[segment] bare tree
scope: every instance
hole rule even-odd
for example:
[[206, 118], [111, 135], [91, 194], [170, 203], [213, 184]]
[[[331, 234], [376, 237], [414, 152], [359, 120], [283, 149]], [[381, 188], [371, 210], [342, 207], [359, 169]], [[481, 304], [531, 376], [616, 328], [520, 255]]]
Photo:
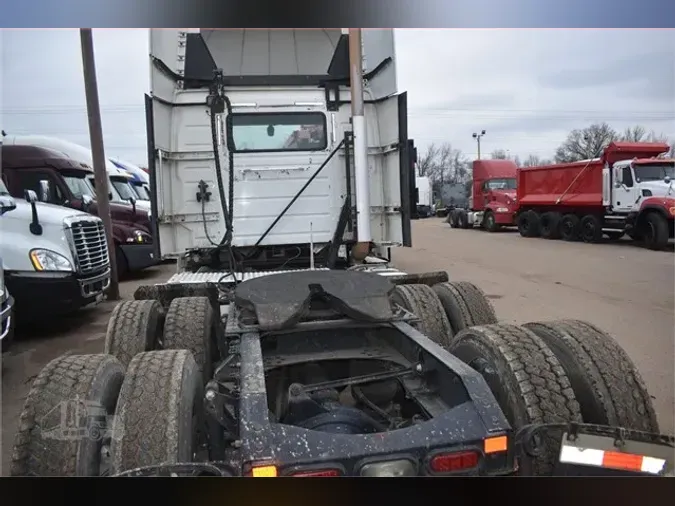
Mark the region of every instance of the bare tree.
[[524, 167], [529, 167], [538, 166], [542, 164], [541, 162], [541, 158], [540, 157], [536, 155], [530, 154], [524, 161], [522, 165]]
[[418, 154], [417, 166], [418, 164], [418, 176], [422, 177], [429, 176], [433, 169], [435, 161], [438, 155], [438, 147], [433, 143], [427, 147], [427, 149], [422, 156]]
[[491, 156], [492, 159], [496, 159], [503, 160], [509, 159], [509, 157], [506, 150], [501, 149], [497, 149], [497, 150], [492, 151]]
[[513, 163], [514, 162], [516, 166], [521, 167], [522, 165], [522, 163], [520, 158], [517, 154], [513, 159]]
[[565, 163], [594, 158], [599, 156], [603, 148], [619, 137], [614, 129], [606, 123], [593, 124], [586, 128], [573, 130], [568, 134], [567, 138], [556, 151], [555, 156], [555, 161], [559, 163]]
[[619, 140], [623, 141], [632, 142], [640, 142], [644, 141], [647, 134], [647, 132], [645, 128], [639, 125], [632, 127], [626, 128], [619, 138]]

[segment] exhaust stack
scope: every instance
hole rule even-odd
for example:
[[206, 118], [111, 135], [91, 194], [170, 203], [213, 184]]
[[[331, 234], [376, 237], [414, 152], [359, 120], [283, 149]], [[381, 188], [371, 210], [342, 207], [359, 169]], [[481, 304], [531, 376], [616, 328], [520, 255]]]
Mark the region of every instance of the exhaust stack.
[[370, 224], [370, 199], [368, 171], [366, 127], [364, 113], [362, 63], [362, 46], [361, 29], [349, 29], [350, 88], [351, 92], [352, 124], [354, 143], [354, 157], [355, 185], [357, 220], [357, 243], [352, 251], [353, 259], [359, 262], [363, 261], [368, 254], [372, 240]]

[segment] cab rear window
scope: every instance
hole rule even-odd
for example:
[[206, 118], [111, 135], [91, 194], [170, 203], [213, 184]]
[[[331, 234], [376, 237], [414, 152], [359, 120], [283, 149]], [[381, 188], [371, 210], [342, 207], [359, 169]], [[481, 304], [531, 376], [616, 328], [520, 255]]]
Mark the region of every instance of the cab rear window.
[[292, 112], [290, 113], [235, 113], [228, 116], [228, 148], [234, 152], [268, 152], [291, 151], [318, 151], [325, 150], [327, 146], [326, 123], [325, 114], [318, 112]]

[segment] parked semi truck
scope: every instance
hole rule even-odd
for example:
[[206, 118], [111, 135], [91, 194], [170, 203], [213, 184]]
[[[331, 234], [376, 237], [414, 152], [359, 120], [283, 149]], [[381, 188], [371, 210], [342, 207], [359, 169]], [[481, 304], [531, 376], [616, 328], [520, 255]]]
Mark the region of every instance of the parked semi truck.
[[[90, 166], [76, 159], [69, 158], [62, 150], [54, 150], [33, 145], [2, 144], [2, 174], [11, 195], [20, 199], [28, 189], [38, 194], [46, 187], [46, 202], [96, 215], [98, 210], [95, 191], [91, 183], [94, 174]], [[116, 257], [118, 276], [124, 276], [127, 272], [141, 270], [157, 263], [154, 255], [150, 221], [147, 212], [130, 205], [110, 202], [110, 210], [113, 227], [113, 236], [116, 247]]]
[[467, 209], [460, 208], [451, 210], [448, 214], [448, 221], [453, 228], [482, 228], [492, 232], [499, 230], [500, 228], [514, 225], [514, 216], [518, 208], [516, 192], [518, 167], [512, 160], [477, 160], [473, 162], [471, 191], [469, 196]]
[[[44, 148], [60, 152], [64, 156], [76, 161], [93, 172], [89, 182], [94, 185], [93, 168], [93, 159], [90, 149], [78, 144], [60, 138], [40, 135], [25, 135], [21, 136], [4, 136], [3, 145], [32, 146]], [[108, 182], [110, 201], [122, 205], [130, 205], [146, 211], [150, 210], [149, 202], [138, 198], [132, 186], [133, 176], [126, 170], [119, 167], [110, 160], [106, 160], [106, 170], [108, 174]]]
[[417, 204], [416, 202], [417, 213], [420, 218], [425, 218], [433, 215], [434, 205], [432, 187], [430, 178], [425, 176], [424, 177], [418, 176], [416, 180]]
[[[275, 477], [350, 476], [549, 475], [554, 473], [663, 475], [672, 472], [674, 439], [660, 434], [651, 399], [637, 370], [614, 339], [588, 323], [573, 321], [511, 325], [498, 323], [489, 299], [474, 284], [448, 280], [447, 273], [406, 274], [390, 266], [388, 248], [410, 245], [410, 216], [414, 200], [413, 144], [407, 133], [406, 95], [396, 90], [392, 30], [350, 30], [154, 30], [150, 31], [151, 94], [146, 97], [152, 191], [163, 251], [180, 257], [179, 272], [164, 283], [139, 287], [132, 300], [121, 302], [111, 314], [103, 354], [62, 356], [49, 363], [38, 376], [27, 399], [13, 453], [11, 475], [197, 475]], [[76, 395], [99, 407], [96, 430], [110, 436], [82, 444], [49, 439], [41, 432], [39, 420]], [[358, 75], [365, 60], [365, 80]], [[591, 453], [609, 458], [585, 459]]]
[[[110, 282], [110, 264], [102, 221], [98, 218], [86, 213], [46, 203], [48, 189], [45, 181], [39, 194], [29, 189], [25, 190], [25, 199], [16, 199], [11, 196], [4, 183], [0, 179], [0, 252], [4, 277], [4, 286], [14, 299], [17, 317], [24, 319], [42, 318], [69, 313], [87, 305], [99, 302]], [[7, 314], [3, 306], [3, 326]]]
[[150, 203], [149, 184], [149, 177], [146, 171], [131, 163], [117, 158], [110, 158], [110, 161], [119, 168], [128, 172], [131, 176], [129, 181], [135, 194], [136, 194], [137, 200], [147, 202], [147, 209], [149, 210]]

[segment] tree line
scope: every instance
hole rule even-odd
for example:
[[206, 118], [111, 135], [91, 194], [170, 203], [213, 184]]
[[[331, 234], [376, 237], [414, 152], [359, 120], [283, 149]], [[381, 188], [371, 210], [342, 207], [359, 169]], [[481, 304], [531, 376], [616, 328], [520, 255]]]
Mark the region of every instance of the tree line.
[[[664, 156], [675, 159], [675, 141], [670, 142], [665, 135], [650, 131], [639, 125], [631, 127], [619, 132], [606, 123], [595, 123], [585, 128], [572, 130], [556, 150], [552, 158], [545, 158], [530, 154], [522, 159], [517, 155], [512, 156], [508, 150], [496, 149], [489, 154], [490, 159], [510, 159], [520, 167], [525, 167], [559, 163], [566, 163], [599, 157], [603, 149], [613, 141], [644, 142], [664, 142], [670, 145], [670, 151]], [[426, 176], [430, 178], [435, 189], [446, 183], [455, 184], [467, 184], [471, 176], [472, 161], [461, 150], [454, 148], [450, 142], [433, 143], [423, 152], [417, 156], [418, 176]]]

